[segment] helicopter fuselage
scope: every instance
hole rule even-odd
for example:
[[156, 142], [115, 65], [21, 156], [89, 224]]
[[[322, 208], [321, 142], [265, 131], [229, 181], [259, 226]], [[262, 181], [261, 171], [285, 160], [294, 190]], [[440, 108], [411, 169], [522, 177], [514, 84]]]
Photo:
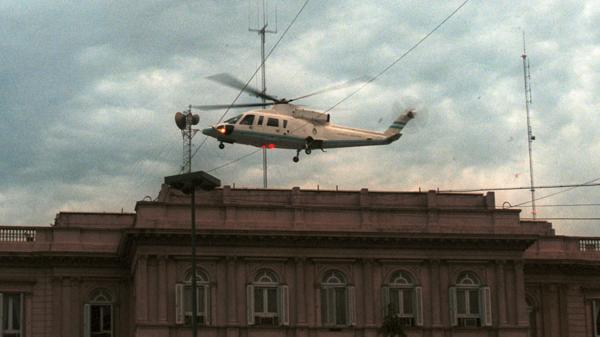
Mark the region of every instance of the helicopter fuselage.
[[204, 134], [215, 138], [222, 143], [238, 143], [261, 147], [292, 149], [296, 150], [338, 148], [389, 144], [402, 136], [399, 132], [405, 123], [391, 132], [379, 132], [336, 125], [329, 122], [329, 115], [320, 112], [298, 108], [291, 104], [275, 105], [272, 109], [266, 109], [249, 111], [212, 127], [202, 130]]

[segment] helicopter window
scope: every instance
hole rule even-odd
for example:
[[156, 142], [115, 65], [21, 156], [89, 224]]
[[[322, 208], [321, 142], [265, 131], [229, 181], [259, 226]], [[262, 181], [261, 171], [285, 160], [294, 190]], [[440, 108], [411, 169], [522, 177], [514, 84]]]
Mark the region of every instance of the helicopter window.
[[236, 116], [225, 121], [226, 124], [235, 124], [242, 116], [243, 115], [239, 115], [237, 116]]
[[278, 127], [279, 125], [279, 120], [275, 118], [269, 118], [268, 117], [267, 126]]
[[243, 118], [239, 124], [242, 125], [252, 125], [255, 117], [253, 114], [248, 114]]
[[283, 127], [284, 129], [288, 127], [287, 126], [288, 121], [287, 120], [283, 120]]
[[263, 125], [264, 116], [259, 116], [259, 118], [257, 124], [258, 125]]

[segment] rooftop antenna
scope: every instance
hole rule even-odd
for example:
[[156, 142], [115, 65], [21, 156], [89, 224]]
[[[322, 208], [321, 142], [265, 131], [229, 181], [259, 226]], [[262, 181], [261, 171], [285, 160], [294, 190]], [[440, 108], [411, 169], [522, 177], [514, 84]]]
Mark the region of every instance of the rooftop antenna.
[[199, 122], [199, 116], [196, 114], [192, 114], [192, 106], [190, 105], [187, 111], [181, 112], [177, 112], [175, 115], [175, 122], [177, 126], [181, 131], [183, 142], [183, 149], [182, 158], [183, 163], [181, 167], [181, 172], [186, 172], [191, 173], [192, 159], [192, 139], [199, 129], [194, 129], [192, 125], [197, 125]]
[[534, 173], [533, 170], [532, 143], [535, 139], [535, 137], [532, 133], [532, 130], [530, 118], [530, 112], [529, 105], [532, 104], [531, 88], [530, 81], [531, 80], [530, 73], [530, 66], [529, 61], [527, 58], [525, 40], [525, 34], [523, 31], [523, 51], [522, 58], [523, 62], [524, 80], [525, 104], [527, 120], [527, 127], [528, 145], [529, 157], [530, 179], [530, 190], [531, 194], [532, 214], [534, 221], [537, 215], [535, 203]]
[[[258, 0], [257, 5], [257, 19], [256, 26], [253, 26], [250, 22], [250, 13], [249, 16], [249, 31], [258, 33], [261, 38], [261, 75], [262, 93], [266, 94], [266, 80], [265, 57], [265, 47], [266, 33], [277, 33], [277, 15], [275, 10], [275, 29], [271, 30], [267, 29], [269, 23], [268, 21], [267, 12], [268, 8], [267, 0]], [[263, 188], [268, 188], [267, 150], [267, 146], [262, 146], [263, 162]], [[262, 103], [266, 102], [265, 98], [262, 98]], [[262, 13], [259, 11], [262, 3]], [[263, 106], [264, 109], [267, 106]]]

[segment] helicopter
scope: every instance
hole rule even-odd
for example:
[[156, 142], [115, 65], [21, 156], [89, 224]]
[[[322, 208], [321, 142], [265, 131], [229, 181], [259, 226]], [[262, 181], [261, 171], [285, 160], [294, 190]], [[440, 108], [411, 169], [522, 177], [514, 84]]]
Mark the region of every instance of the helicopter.
[[[247, 111], [225, 121], [204, 129], [202, 133], [219, 141], [219, 149], [225, 149], [225, 143], [232, 144], [236, 143], [272, 149], [277, 148], [296, 150], [296, 154], [293, 158], [294, 163], [299, 161], [300, 152], [310, 155], [312, 151], [317, 149], [325, 152], [325, 149], [381, 145], [389, 144], [397, 140], [402, 136], [400, 132], [410, 120], [415, 117], [415, 113], [412, 109], [408, 109], [398, 116], [387, 129], [382, 132], [348, 127], [330, 123], [330, 114], [310, 109], [291, 103], [291, 102], [332, 90], [336, 90], [349, 85], [339, 85], [288, 100], [274, 97], [245, 84], [229, 74], [219, 74], [207, 77], [221, 84], [241, 90], [263, 99], [266, 102], [258, 103], [219, 105], [197, 105], [191, 107], [201, 110], [214, 110], [228, 108], [239, 108], [260, 107], [260, 109]], [[272, 106], [268, 110], [265, 106]]]

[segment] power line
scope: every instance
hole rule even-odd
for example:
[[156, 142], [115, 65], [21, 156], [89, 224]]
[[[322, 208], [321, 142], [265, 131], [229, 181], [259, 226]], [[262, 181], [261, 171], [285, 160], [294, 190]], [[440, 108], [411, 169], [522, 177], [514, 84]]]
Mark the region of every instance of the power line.
[[[307, 5], [310, 0], [306, 0], [298, 12], [287, 27], [266, 56], [261, 64], [254, 72], [250, 78], [234, 99], [230, 105], [221, 116], [217, 122], [217, 124], [220, 123], [227, 114], [231, 108], [239, 98], [256, 75], [262, 67], [264, 63], [270, 56], [282, 40], [286, 34], [296, 21]], [[191, 160], [204, 145], [209, 137], [206, 135], [202, 142], [196, 149], [193, 153], [190, 160]]]
[[533, 220], [537, 221], [552, 220], [580, 220], [584, 221], [595, 220], [600, 220], [600, 218], [599, 217], [595, 217], [583, 218], [585, 217], [580, 218], [562, 217], [557, 217], [553, 218], [535, 218], [537, 219], [531, 218], [521, 218], [521, 220]]
[[[563, 193], [570, 191], [578, 187], [573, 187], [564, 190], [553, 193], [540, 197], [536, 198], [535, 201], [544, 199]], [[532, 202], [529, 199], [528, 201], [522, 202], [512, 206], [510, 207], [518, 207]], [[595, 182], [599, 180], [600, 180], [600, 178], [596, 178], [591, 180], [584, 183], [583, 184], [583, 185], [587, 185]]]
[[466, 0], [452, 12], [442, 21], [434, 28], [410, 48], [379, 73], [370, 79], [353, 92], [344, 98], [339, 101], [334, 105], [324, 112], [328, 112], [336, 107], [343, 102], [350, 98], [369, 84], [373, 82], [386, 72], [415, 49], [421, 44], [443, 25], [470, 1]]
[[256, 150], [231, 161], [224, 164], [211, 169], [206, 171], [208, 173], [215, 171], [240, 161], [255, 154], [260, 151], [261, 151], [261, 149], [257, 149], [259, 150]]
[[[439, 192], [454, 193], [478, 192], [493, 191], [516, 190], [531, 189], [531, 186], [521, 186], [519, 187], [507, 187], [485, 188], [470, 189], [456, 190], [439, 190]], [[538, 189], [549, 189], [570, 187], [574, 188], [583, 187], [589, 187], [600, 186], [600, 183], [594, 183], [592, 184], [580, 184], [558, 185], [535, 186], [532, 188]], [[514, 205], [513, 208], [520, 205]]]
[[[600, 206], [600, 203], [585, 203], [581, 204], [552, 204], [536, 205], [536, 207], [585, 207], [596, 206]], [[526, 205], [524, 206], [518, 206], [522, 208], [525, 207], [533, 207], [530, 205]], [[512, 205], [508, 207], [510, 208], [517, 207], [515, 206], [517, 205], [513, 206]]]

